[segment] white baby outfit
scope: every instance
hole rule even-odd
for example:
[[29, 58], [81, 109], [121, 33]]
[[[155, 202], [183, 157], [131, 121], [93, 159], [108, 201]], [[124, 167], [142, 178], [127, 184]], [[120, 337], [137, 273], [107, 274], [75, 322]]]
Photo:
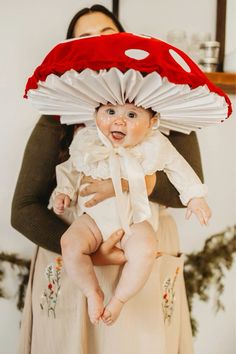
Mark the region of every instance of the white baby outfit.
[[[85, 212], [93, 218], [97, 224], [105, 241], [115, 230], [122, 228], [128, 233], [130, 224], [148, 220], [156, 231], [158, 227], [158, 217], [152, 203], [148, 201], [145, 183], [145, 176], [163, 170], [167, 175], [170, 181], [178, 190], [181, 201], [185, 206], [194, 197], [202, 197], [206, 195], [207, 187], [200, 180], [193, 170], [182, 156], [177, 151], [166, 137], [159, 130], [152, 130], [141, 143], [133, 147], [127, 148], [120, 147], [114, 148], [109, 140], [95, 127], [89, 127], [78, 130], [75, 135], [70, 148], [70, 159], [57, 166], [56, 170], [57, 178], [57, 185], [54, 195], [58, 193], [66, 193], [76, 204], [76, 208], [72, 209], [74, 215], [71, 217], [74, 219]], [[116, 196], [108, 199], [92, 207], [87, 208], [83, 205], [87, 200], [91, 199], [91, 195], [86, 198], [78, 195], [80, 188], [80, 183], [83, 175], [92, 177], [96, 179], [105, 179], [112, 178]], [[121, 187], [120, 181], [121, 177], [129, 181], [129, 193], [123, 193]]]

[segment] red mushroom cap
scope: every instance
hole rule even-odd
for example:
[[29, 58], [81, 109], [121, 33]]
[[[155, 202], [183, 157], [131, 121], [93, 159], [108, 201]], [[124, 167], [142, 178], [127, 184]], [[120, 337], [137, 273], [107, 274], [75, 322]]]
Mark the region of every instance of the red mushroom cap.
[[[219, 88], [212, 83], [201, 70], [184, 52], [165, 42], [157, 39], [146, 36], [127, 33], [118, 33], [113, 35], [94, 36], [74, 39], [63, 42], [55, 46], [36, 69], [33, 75], [29, 79], [26, 86], [24, 98], [28, 98], [28, 90], [37, 91], [39, 83], [45, 82], [50, 75], [60, 77], [71, 70], [81, 73], [88, 68], [95, 71], [108, 70], [114, 67], [123, 73], [127, 73], [131, 69], [144, 74], [157, 73], [164, 80], [176, 85], [187, 85], [192, 90], [201, 87], [207, 87], [210, 93], [224, 98], [222, 105], [226, 107], [226, 113], [223, 113], [222, 120], [228, 117], [232, 111], [231, 102], [227, 95]], [[61, 114], [61, 112], [53, 112], [56, 114]]]

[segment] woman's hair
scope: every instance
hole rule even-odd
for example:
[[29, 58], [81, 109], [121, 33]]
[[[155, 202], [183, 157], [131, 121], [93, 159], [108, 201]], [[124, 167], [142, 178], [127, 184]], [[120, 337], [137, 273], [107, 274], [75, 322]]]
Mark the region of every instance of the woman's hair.
[[84, 8], [75, 14], [70, 23], [68, 29], [66, 39], [70, 39], [74, 37], [74, 29], [77, 22], [82, 16], [93, 13], [98, 12], [102, 13], [106, 16], [109, 17], [117, 28], [119, 32], [125, 32], [124, 28], [123, 27], [119, 21], [112, 12], [111, 12], [105, 7], [101, 5], [96, 4], [89, 8]]
[[[74, 32], [75, 26], [77, 22], [82, 16], [93, 13], [97, 12], [102, 13], [113, 21], [114, 24], [117, 28], [119, 32], [125, 32], [124, 28], [123, 27], [119, 21], [114, 15], [113, 13], [109, 11], [105, 6], [99, 5], [96, 4], [89, 8], [84, 8], [75, 14], [70, 23], [67, 32], [66, 39], [69, 39], [74, 38]], [[79, 126], [77, 126], [71, 125], [73, 126], [62, 125], [62, 131], [60, 139], [60, 152], [58, 158], [58, 163], [61, 163], [69, 158], [69, 153], [68, 149], [72, 141], [75, 129]]]

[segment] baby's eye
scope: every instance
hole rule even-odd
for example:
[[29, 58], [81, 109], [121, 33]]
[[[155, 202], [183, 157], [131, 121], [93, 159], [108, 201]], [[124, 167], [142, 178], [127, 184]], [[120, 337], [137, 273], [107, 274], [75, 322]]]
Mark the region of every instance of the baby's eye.
[[108, 108], [106, 111], [107, 114], [110, 115], [114, 115], [115, 114], [115, 110], [111, 108]]
[[136, 118], [137, 116], [137, 114], [136, 113], [131, 111], [132, 112], [128, 112], [128, 114], [127, 114], [129, 118]]

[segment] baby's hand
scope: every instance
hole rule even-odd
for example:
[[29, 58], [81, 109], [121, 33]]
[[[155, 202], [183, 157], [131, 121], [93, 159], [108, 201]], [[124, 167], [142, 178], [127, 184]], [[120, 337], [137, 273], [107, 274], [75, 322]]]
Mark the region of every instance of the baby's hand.
[[70, 206], [70, 197], [68, 195], [61, 193], [57, 195], [56, 196], [53, 205], [53, 209], [56, 215], [62, 215], [64, 212], [65, 208]]
[[194, 198], [190, 200], [187, 206], [187, 209], [185, 217], [188, 220], [192, 214], [193, 213], [196, 215], [201, 225], [207, 225], [209, 220], [211, 216], [211, 211], [209, 207], [204, 198]]

